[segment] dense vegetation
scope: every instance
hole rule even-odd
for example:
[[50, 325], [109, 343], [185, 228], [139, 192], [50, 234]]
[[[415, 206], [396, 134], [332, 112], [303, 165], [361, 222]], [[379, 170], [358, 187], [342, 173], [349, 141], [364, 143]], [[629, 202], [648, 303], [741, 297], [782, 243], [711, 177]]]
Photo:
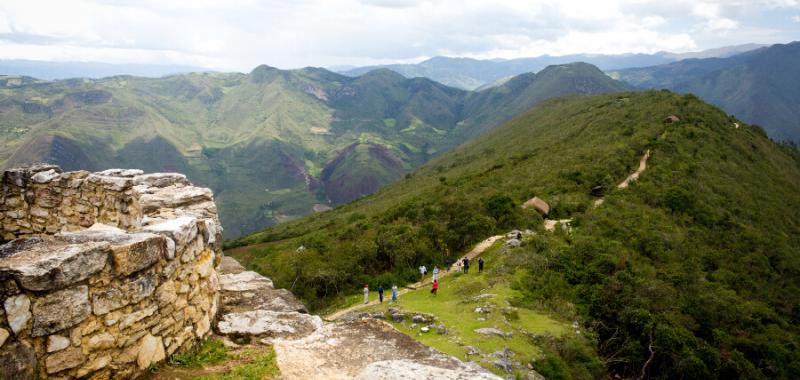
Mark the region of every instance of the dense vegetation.
[[[529, 304], [563, 316], [579, 316], [596, 334], [596, 348], [608, 372], [626, 377], [747, 379], [800, 377], [800, 296], [800, 163], [796, 148], [774, 144], [759, 127], [748, 126], [690, 95], [679, 95], [664, 91], [556, 99], [545, 102], [491, 132], [423, 166], [419, 171], [375, 194], [332, 211], [287, 223], [233, 242], [231, 246], [264, 243], [228, 251], [247, 264], [273, 278], [277, 286], [290, 288], [313, 307], [322, 307], [339, 295], [355, 292], [362, 282], [410, 280], [417, 265], [444, 262], [487, 236], [513, 228], [533, 228], [538, 236], [523, 248], [529, 258], [519, 265], [528, 273], [513, 284]], [[544, 233], [540, 216], [517, 207], [532, 196], [540, 196], [553, 206], [549, 219], [573, 218], [571, 232]], [[542, 370], [557, 378], [571, 378], [567, 357], [585, 355], [554, 346]], [[636, 167], [641, 156], [648, 148], [652, 153], [646, 172], [626, 190], [614, 186]], [[664, 123], [666, 115], [678, 115], [679, 123]], [[606, 202], [595, 208], [592, 203], [601, 195]]]
[[800, 141], [800, 66], [800, 41], [787, 44], [779, 44], [727, 58], [690, 59], [658, 66], [621, 70], [612, 74], [620, 79], [642, 88], [665, 88], [675, 91], [694, 94], [747, 122], [763, 125], [767, 132], [773, 139]]
[[451, 88], [424, 78], [407, 79], [389, 70], [378, 70], [353, 78], [314, 68], [285, 71], [261, 65], [248, 74], [230, 73], [187, 74], [160, 78], [114, 77], [96, 80], [76, 79], [48, 82], [26, 77], [0, 76], [0, 162], [6, 167], [40, 160], [58, 164], [67, 170], [98, 170], [116, 167], [132, 167], [150, 171], [175, 171], [187, 174], [194, 183], [213, 188], [228, 238], [351, 200], [373, 192], [435, 156], [496, 125], [548, 97], [567, 94], [611, 92], [627, 88], [590, 65], [562, 65], [510, 80], [508, 85], [481, 92], [470, 92]]

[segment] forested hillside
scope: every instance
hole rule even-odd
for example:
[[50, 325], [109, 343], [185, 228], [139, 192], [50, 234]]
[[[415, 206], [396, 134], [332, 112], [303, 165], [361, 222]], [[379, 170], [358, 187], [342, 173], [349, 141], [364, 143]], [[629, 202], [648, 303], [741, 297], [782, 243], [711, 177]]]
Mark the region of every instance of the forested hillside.
[[[316, 309], [343, 295], [355, 293], [363, 282], [400, 283], [414, 279], [417, 266], [459, 257], [472, 243], [513, 228], [532, 228], [537, 234], [524, 242], [519, 266], [524, 273], [510, 284], [524, 295], [516, 302], [589, 325], [596, 354], [580, 353], [562, 345], [533, 367], [552, 378], [582, 378], [587, 372], [577, 371], [598, 354], [608, 374], [626, 377], [756, 379], [800, 377], [800, 297], [800, 157], [796, 149], [775, 144], [757, 127], [749, 126], [691, 95], [654, 91], [551, 99], [484, 135], [432, 161], [404, 179], [372, 195], [332, 211], [289, 222], [233, 242], [229, 247], [257, 244], [228, 252], [297, 294]], [[535, 195], [550, 203], [549, 219], [572, 219], [571, 228], [545, 232], [540, 214], [519, 206]], [[625, 189], [616, 186], [636, 168], [647, 150], [650, 154], [646, 170]]]

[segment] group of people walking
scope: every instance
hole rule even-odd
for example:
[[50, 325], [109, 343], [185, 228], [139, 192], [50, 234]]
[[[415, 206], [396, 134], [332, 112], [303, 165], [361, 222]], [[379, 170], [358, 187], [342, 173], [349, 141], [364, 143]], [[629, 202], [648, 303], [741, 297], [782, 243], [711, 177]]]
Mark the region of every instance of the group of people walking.
[[[439, 286], [439, 279], [440, 269], [435, 265], [432, 271], [432, 288], [430, 292], [435, 296], [437, 295]], [[470, 263], [470, 259], [466, 256], [457, 261], [457, 265], [461, 271], [465, 274], [469, 273]], [[396, 285], [392, 285], [391, 290], [391, 301], [396, 303], [398, 298]], [[369, 287], [366, 283], [363, 290], [364, 294], [364, 304], [369, 304]], [[418, 268], [421, 276], [421, 281], [424, 280], [428, 270], [425, 265], [422, 265]], [[384, 296], [384, 289], [381, 284], [378, 289], [379, 302], [383, 304]], [[478, 270], [480, 274], [483, 271], [485, 262], [482, 257], [478, 259]], [[445, 271], [449, 271], [452, 266], [449, 257], [446, 261]]]
[[[397, 286], [394, 284], [391, 288], [391, 301], [397, 303]], [[369, 288], [368, 284], [365, 284], [363, 289], [364, 293], [364, 304], [367, 304], [369, 301]], [[384, 294], [384, 289], [381, 284], [378, 289], [379, 301], [383, 304]]]

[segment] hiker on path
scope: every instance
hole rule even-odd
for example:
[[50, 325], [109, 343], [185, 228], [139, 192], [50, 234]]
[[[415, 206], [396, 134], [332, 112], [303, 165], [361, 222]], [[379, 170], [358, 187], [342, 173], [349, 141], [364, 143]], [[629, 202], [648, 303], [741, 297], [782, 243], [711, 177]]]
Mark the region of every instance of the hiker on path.
[[516, 237], [517, 235], [517, 239], [521, 241], [522, 240], [522, 236], [521, 232], [518, 231]]
[[437, 293], [439, 285], [437, 280], [434, 280], [432, 286], [431, 294], [432, 293], [435, 297], [437, 294]]
[[449, 269], [450, 271], [452, 265], [452, 261], [450, 257], [448, 256], [445, 260], [445, 271], [449, 272]]
[[379, 297], [379, 302], [382, 303], [383, 303], [383, 300], [384, 290], [382, 286], [383, 285], [379, 285], [378, 291]]
[[427, 271], [427, 268], [423, 265], [422, 264], [419, 268], [420, 273], [422, 278], [424, 279], [424, 277]]
[[392, 293], [392, 302], [395, 303], [397, 302], [397, 286], [393, 284], [392, 289], [391, 287]]
[[463, 263], [464, 273], [467, 274], [469, 269], [469, 259], [465, 257], [463, 260]]
[[368, 284], [365, 283], [363, 291], [364, 291], [364, 304], [368, 304], [369, 300], [369, 289]]
[[483, 270], [484, 266], [484, 261], [482, 257], [478, 259], [478, 264], [479, 268], [478, 269], [480, 274]]
[[438, 279], [439, 270], [438, 266], [435, 266], [432, 272], [433, 274], [433, 281], [437, 281]]

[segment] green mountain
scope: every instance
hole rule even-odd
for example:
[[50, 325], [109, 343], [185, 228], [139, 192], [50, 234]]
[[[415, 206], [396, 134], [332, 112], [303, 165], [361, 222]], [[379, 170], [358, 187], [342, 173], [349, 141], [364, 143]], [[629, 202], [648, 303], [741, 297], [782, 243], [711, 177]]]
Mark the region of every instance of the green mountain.
[[800, 141], [800, 42], [781, 44], [771, 46], [728, 58], [690, 59], [659, 66], [621, 70], [611, 73], [615, 77], [641, 88], [665, 88], [684, 93], [693, 93], [735, 115], [746, 122], [762, 125], [771, 137], [778, 140]]
[[[276, 226], [231, 243], [227, 252], [252, 268], [270, 276], [278, 286], [290, 288], [314, 308], [326, 307], [342, 296], [358, 292], [361, 285], [415, 282], [418, 265], [432, 266], [461, 256], [473, 243], [514, 228], [533, 230], [520, 248], [505, 252], [504, 265], [490, 271], [492, 288], [504, 283], [521, 293], [511, 304], [586, 326], [580, 337], [530, 337], [550, 348], [532, 366], [548, 378], [619, 377], [623, 378], [792, 379], [800, 375], [800, 222], [800, 151], [771, 142], [759, 127], [750, 126], [691, 95], [654, 91], [550, 99], [489, 132], [425, 164], [413, 174], [369, 196], [327, 212]], [[570, 227], [546, 232], [540, 214], [519, 206], [534, 196], [550, 203], [549, 220], [571, 219]], [[625, 189], [617, 186], [638, 167], [643, 156], [649, 157], [644, 172]], [[592, 350], [580, 349], [587, 338]]]
[[444, 57], [434, 57], [416, 64], [395, 64], [345, 68], [336, 71], [351, 76], [359, 76], [376, 69], [383, 68], [397, 72], [409, 78], [424, 77], [454, 87], [470, 90], [475, 90], [503, 79], [529, 72], [537, 72], [551, 65], [559, 65], [574, 62], [586, 62], [596, 66], [603, 70], [616, 70], [626, 68], [658, 65], [691, 58], [728, 57], [765, 46], [756, 44], [743, 44], [745, 45], [730, 46], [689, 53], [678, 53], [660, 52], [653, 54], [627, 54], [615, 55], [581, 54], [558, 56], [544, 56], [504, 60], [500, 59], [484, 60], [468, 58]]
[[435, 156], [500, 123], [550, 95], [619, 91], [625, 87], [591, 66], [577, 65], [551, 68], [538, 75], [528, 75], [515, 85], [475, 93], [451, 88], [424, 78], [407, 79], [389, 70], [376, 70], [354, 78], [315, 68], [286, 71], [260, 65], [249, 74], [229, 73], [186, 74], [160, 78], [120, 77], [42, 81], [27, 77], [0, 77], [0, 161], [5, 167], [36, 161], [54, 162], [69, 170], [79, 169], [98, 170], [114, 167], [135, 167], [150, 171], [175, 171], [186, 173], [194, 183], [213, 188], [228, 237], [235, 237], [267, 226], [353, 200], [373, 192]]

